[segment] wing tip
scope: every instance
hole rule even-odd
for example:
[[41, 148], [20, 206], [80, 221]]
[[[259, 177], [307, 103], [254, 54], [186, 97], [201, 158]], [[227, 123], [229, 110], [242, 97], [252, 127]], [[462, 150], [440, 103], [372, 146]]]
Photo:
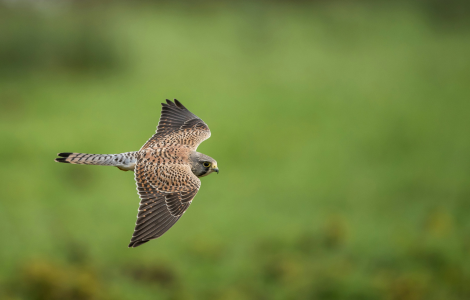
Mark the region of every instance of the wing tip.
[[160, 104], [164, 107], [169, 107], [167, 106], [173, 107], [177, 107], [181, 109], [186, 109], [186, 108], [181, 102], [176, 99], [174, 99], [174, 102], [168, 99], [166, 99], [166, 103], [162, 103]]
[[186, 108], [181, 102], [176, 99], [174, 99], [174, 104], [175, 102], [176, 106], [182, 109], [186, 109]]
[[136, 241], [131, 241], [128, 246], [128, 248], [134, 248], [139, 246], [143, 244], [148, 242], [150, 240], [134, 240]]

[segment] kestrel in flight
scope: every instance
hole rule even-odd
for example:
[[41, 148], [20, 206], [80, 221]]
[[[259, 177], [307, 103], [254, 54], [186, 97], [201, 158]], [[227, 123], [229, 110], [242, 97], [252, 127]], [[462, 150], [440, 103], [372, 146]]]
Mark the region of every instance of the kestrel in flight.
[[114, 166], [125, 171], [131, 170], [135, 172], [135, 179], [140, 201], [135, 229], [128, 247], [136, 247], [161, 236], [175, 224], [190, 205], [201, 185], [200, 178], [215, 172], [219, 172], [216, 161], [212, 158], [196, 151], [199, 144], [210, 137], [211, 133], [205, 122], [185, 108], [176, 98], [173, 102], [166, 99], [166, 104], [162, 102], [162, 110], [156, 133], [149, 139], [139, 151], [113, 154], [59, 153], [56, 162], [76, 164]]

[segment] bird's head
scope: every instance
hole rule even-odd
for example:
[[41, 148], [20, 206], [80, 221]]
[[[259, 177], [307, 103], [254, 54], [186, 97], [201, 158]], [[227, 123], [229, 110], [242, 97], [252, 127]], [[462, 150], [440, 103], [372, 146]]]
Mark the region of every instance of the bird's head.
[[201, 153], [195, 152], [190, 156], [191, 162], [191, 169], [194, 174], [198, 177], [203, 177], [215, 172], [219, 173], [219, 170], [217, 166], [217, 161], [210, 157]]

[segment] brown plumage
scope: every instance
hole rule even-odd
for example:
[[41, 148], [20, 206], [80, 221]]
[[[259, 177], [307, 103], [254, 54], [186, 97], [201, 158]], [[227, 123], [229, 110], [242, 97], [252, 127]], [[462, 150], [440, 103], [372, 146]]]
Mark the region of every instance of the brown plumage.
[[217, 162], [210, 157], [196, 151], [199, 144], [210, 137], [210, 131], [207, 125], [199, 118], [184, 107], [176, 98], [173, 102], [168, 99], [166, 104], [162, 102], [162, 111], [156, 133], [149, 139], [139, 151], [108, 155], [73, 153], [59, 153], [56, 161], [65, 163], [102, 165], [115, 166], [122, 170], [134, 170], [137, 189], [141, 200], [135, 228], [129, 247], [135, 247], [161, 236], [176, 223], [189, 206], [200, 188], [200, 178], [214, 172], [218, 173]]

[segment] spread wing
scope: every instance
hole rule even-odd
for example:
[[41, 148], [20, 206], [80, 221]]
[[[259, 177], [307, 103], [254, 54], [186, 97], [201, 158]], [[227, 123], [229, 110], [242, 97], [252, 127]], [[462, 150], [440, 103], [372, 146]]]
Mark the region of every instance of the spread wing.
[[135, 228], [129, 247], [136, 247], [162, 235], [176, 223], [189, 206], [200, 188], [200, 181], [191, 171], [190, 166], [184, 165], [154, 165], [143, 159], [135, 166], [135, 178], [139, 195], [141, 200]]
[[162, 111], [156, 133], [146, 143], [141, 149], [152, 148], [167, 147], [170, 145], [183, 145], [195, 150], [201, 142], [209, 138], [211, 134], [209, 127], [198, 117], [185, 108], [176, 98], [173, 102], [167, 99], [167, 103], [162, 103]]

